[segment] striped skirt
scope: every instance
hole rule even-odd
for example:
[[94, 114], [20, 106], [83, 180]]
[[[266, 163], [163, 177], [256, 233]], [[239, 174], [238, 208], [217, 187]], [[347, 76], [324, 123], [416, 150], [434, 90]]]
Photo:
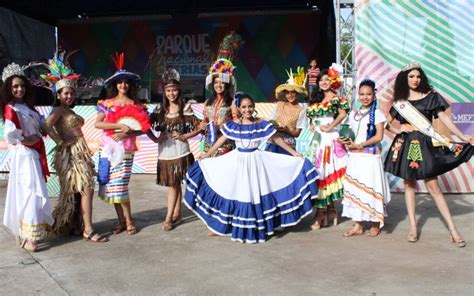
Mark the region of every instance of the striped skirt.
[[110, 168], [110, 178], [108, 183], [104, 185], [99, 185], [99, 197], [104, 201], [111, 204], [129, 202], [129, 192], [128, 187], [130, 179], [132, 172], [132, 168], [134, 156], [134, 152], [125, 152], [125, 154], [122, 162], [118, 163]]

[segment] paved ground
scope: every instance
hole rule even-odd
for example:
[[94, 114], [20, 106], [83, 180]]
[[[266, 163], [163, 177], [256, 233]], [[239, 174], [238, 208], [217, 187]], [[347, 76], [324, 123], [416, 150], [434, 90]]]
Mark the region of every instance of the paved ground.
[[[0, 228], [0, 295], [114, 295], [118, 294], [139, 295], [474, 295], [474, 281], [474, 195], [448, 195], [449, 203], [458, 226], [468, 243], [467, 248], [459, 249], [450, 243], [448, 232], [440, 218], [433, 201], [427, 195], [419, 195], [417, 203], [421, 233], [420, 240], [416, 245], [406, 242], [408, 227], [403, 197], [395, 194], [389, 208], [389, 217], [382, 235], [377, 238], [366, 237], [342, 238], [342, 232], [351, 227], [351, 221], [345, 219], [340, 225], [317, 231], [309, 231], [310, 217], [294, 228], [270, 239], [265, 244], [249, 245], [233, 242], [228, 238], [208, 238], [203, 224], [186, 209], [185, 223], [166, 234], [160, 228], [166, 209], [166, 189], [154, 185], [154, 175], [134, 175], [131, 184], [133, 214], [140, 231], [135, 237], [122, 234], [110, 237], [110, 242], [103, 244], [88, 243], [73, 237], [54, 240], [43, 244], [41, 252], [29, 253], [15, 246], [13, 237], [4, 227]], [[94, 203], [94, 219], [97, 231], [108, 232], [116, 221], [113, 208], [96, 199]], [[3, 180], [0, 184], [0, 214], [3, 218], [6, 184]]]

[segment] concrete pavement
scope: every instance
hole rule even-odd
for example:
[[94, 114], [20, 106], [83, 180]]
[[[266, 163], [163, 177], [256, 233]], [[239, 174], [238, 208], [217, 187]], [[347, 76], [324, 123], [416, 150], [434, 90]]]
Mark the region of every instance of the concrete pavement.
[[[132, 210], [139, 233], [133, 236], [124, 233], [110, 237], [110, 242], [102, 244], [88, 243], [77, 237], [62, 238], [43, 243], [41, 252], [29, 253], [15, 246], [14, 238], [4, 227], [0, 227], [0, 295], [263, 295], [472, 295], [474, 291], [474, 195], [449, 194], [447, 198], [456, 223], [467, 242], [467, 248], [457, 249], [450, 241], [448, 231], [430, 197], [422, 194], [417, 196], [417, 210], [419, 222], [420, 240], [415, 244], [407, 242], [408, 225], [403, 195], [394, 194], [388, 208], [389, 216], [382, 234], [376, 238], [365, 236], [345, 238], [341, 234], [352, 226], [351, 220], [344, 220], [336, 227], [332, 226], [318, 231], [309, 231], [311, 217], [307, 217], [302, 223], [269, 239], [265, 244], [250, 245], [233, 242], [228, 238], [208, 237], [205, 225], [186, 209], [184, 223], [172, 231], [164, 233], [160, 227], [166, 212], [166, 188], [156, 186], [152, 175], [133, 175], [131, 183]], [[116, 222], [114, 208], [95, 198], [94, 203], [95, 228], [100, 232], [109, 232]], [[3, 217], [6, 189], [6, 181], [0, 181], [0, 216]]]

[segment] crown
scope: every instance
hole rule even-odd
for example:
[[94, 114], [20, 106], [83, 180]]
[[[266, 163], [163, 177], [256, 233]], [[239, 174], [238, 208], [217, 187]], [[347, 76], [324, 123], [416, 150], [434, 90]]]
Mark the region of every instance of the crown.
[[169, 86], [174, 85], [172, 80], [176, 80], [178, 83], [180, 80], [180, 76], [179, 72], [175, 69], [170, 67], [163, 73], [162, 77], [163, 83], [164, 81], [165, 86]]
[[16, 75], [20, 76], [24, 76], [24, 70], [25, 68], [15, 63], [10, 63], [12, 64], [8, 64], [3, 70], [2, 75], [2, 79], [4, 83], [9, 77]]
[[407, 64], [403, 67], [402, 71], [406, 71], [417, 68], [421, 68], [421, 64], [417, 61], [415, 60], [411, 62], [412, 63]]

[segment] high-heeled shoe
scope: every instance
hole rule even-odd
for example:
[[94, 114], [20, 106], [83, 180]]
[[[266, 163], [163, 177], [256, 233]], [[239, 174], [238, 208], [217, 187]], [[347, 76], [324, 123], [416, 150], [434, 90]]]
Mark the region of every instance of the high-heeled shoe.
[[412, 243], [416, 243], [418, 240], [417, 231], [414, 232], [414, 233], [410, 231], [407, 237], [407, 241]]
[[456, 247], [461, 248], [466, 246], [466, 243], [464, 239], [463, 239], [460, 235], [458, 240], [455, 240], [455, 239], [451, 231], [450, 230], [450, 235], [452, 243], [456, 246]]
[[327, 219], [328, 221], [332, 221], [334, 226], [337, 226], [338, 224], [338, 216], [337, 211], [334, 205], [330, 206], [328, 206], [327, 211]]
[[317, 208], [316, 211], [315, 216], [314, 216], [312, 225], [309, 227], [313, 230], [318, 230], [322, 228], [323, 227], [327, 226], [327, 218], [326, 209], [321, 208]]

